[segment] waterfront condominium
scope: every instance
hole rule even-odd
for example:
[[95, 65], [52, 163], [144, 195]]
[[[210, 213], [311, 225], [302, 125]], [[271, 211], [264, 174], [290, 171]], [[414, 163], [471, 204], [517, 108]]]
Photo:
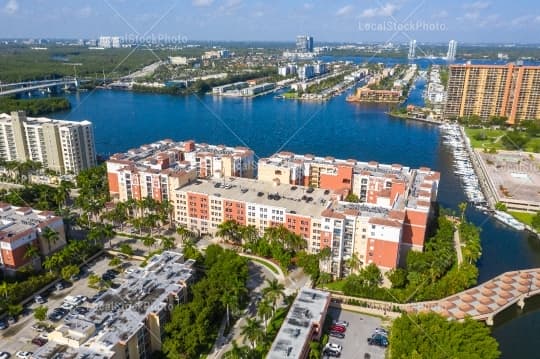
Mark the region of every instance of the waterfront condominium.
[[309, 252], [316, 253], [325, 248], [331, 248], [331, 257], [323, 263], [323, 270], [337, 277], [349, 274], [348, 259], [355, 257], [359, 260], [360, 267], [373, 263], [384, 271], [403, 265], [409, 250], [422, 250], [426, 234], [426, 228], [436, 199], [440, 174], [427, 168], [413, 169], [396, 164], [389, 165], [351, 160], [341, 160], [282, 152], [266, 159], [260, 159], [258, 165], [258, 180], [241, 178], [199, 180], [188, 183], [174, 191], [174, 218], [177, 223], [202, 234], [215, 234], [219, 224], [227, 220], [233, 220], [243, 225], [254, 225], [262, 235], [266, 228], [281, 225], [305, 239]]
[[121, 201], [150, 197], [158, 201], [170, 200], [172, 191], [199, 178], [246, 177], [250, 178], [254, 176], [254, 152], [246, 147], [228, 147], [221, 145], [198, 144], [193, 141], [175, 142], [171, 140], [162, 140], [129, 151], [111, 156], [107, 162], [107, 171], [110, 195], [113, 199]]
[[507, 117], [508, 124], [515, 124], [522, 120], [540, 118], [540, 66], [518, 66], [513, 64], [501, 65], [481, 65], [466, 64], [462, 65], [451, 65], [447, 90], [447, 101], [445, 109], [445, 118], [451, 118], [477, 115], [483, 119], [488, 119], [493, 116], [500, 116]]
[[0, 159], [7, 161], [18, 161], [23, 162], [29, 160], [41, 163], [44, 167], [62, 174], [69, 173], [77, 174], [82, 170], [92, 167], [96, 165], [96, 156], [92, 123], [88, 121], [77, 122], [56, 120], [42, 117], [37, 118], [27, 117], [24, 112], [12, 112], [11, 115], [5, 114], [0, 114]]
[[48, 335], [48, 342], [43, 346], [35, 348], [32, 359], [67, 358], [120, 359], [149, 359], [155, 351], [161, 351], [166, 323], [170, 320], [172, 309], [177, 305], [181, 305], [187, 301], [187, 289], [193, 282], [195, 260], [186, 260], [181, 253], [166, 251], [149, 259], [147, 266], [135, 268], [117, 289], [109, 289], [98, 297], [86, 315], [72, 315], [65, 318], [63, 323]]
[[[28, 207], [18, 207], [5, 203], [0, 203], [0, 267], [4, 273], [11, 273], [28, 264], [33, 264], [39, 268], [39, 260], [37, 258], [29, 258], [26, 254], [30, 248], [35, 247], [40, 256], [45, 257], [63, 247], [66, 243], [63, 218], [55, 216], [53, 212], [35, 210]], [[59, 235], [55, 241], [49, 241], [43, 237], [43, 232], [46, 227], [56, 232]]]

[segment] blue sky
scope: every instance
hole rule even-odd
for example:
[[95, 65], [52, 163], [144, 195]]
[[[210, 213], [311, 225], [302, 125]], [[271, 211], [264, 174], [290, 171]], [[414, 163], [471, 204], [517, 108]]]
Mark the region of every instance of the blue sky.
[[240, 40], [293, 41], [297, 34], [310, 34], [318, 41], [345, 41], [349, 42], [376, 41], [404, 42], [414, 38], [419, 41], [442, 42], [455, 39], [462, 43], [471, 42], [507, 42], [540, 43], [540, 3], [536, 0], [492, 1], [392, 0], [337, 1], [331, 0], [265, 0], [69, 0], [0, 0], [0, 37], [45, 37], [94, 38], [100, 35], [139, 36], [194, 40]]

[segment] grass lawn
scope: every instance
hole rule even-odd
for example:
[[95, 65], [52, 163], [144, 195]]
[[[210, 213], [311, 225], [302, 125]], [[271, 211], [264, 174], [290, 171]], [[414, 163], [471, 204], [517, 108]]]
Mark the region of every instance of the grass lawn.
[[288, 92], [281, 95], [286, 99], [298, 99], [299, 97], [297, 92]]
[[521, 212], [509, 211], [509, 215], [510, 214], [518, 220], [523, 223], [528, 225], [532, 225], [532, 220], [535, 215], [534, 213], [527, 213]]
[[[489, 148], [493, 147], [497, 149], [503, 149], [501, 141], [494, 143], [500, 136], [504, 135], [505, 131], [501, 130], [484, 129], [472, 128], [465, 128], [465, 132], [471, 141], [471, 145], [475, 148], [484, 148], [488, 147]], [[487, 140], [479, 140], [475, 139], [474, 136], [481, 133], [483, 133], [487, 136]]]
[[278, 269], [274, 266], [266, 262], [256, 258], [249, 258], [249, 260], [252, 260], [257, 262], [263, 265], [276, 274], [280, 274], [279, 273]]
[[340, 281], [337, 281], [325, 284], [325, 285], [322, 286], [329, 290], [342, 292], [343, 291], [343, 287], [345, 283], [344, 279]]

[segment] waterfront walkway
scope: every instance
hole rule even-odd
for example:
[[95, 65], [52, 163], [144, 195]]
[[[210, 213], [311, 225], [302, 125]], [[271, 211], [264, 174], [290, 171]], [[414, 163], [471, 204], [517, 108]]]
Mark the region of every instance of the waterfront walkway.
[[507, 308], [515, 304], [523, 308], [525, 304], [525, 299], [540, 294], [540, 268], [507, 272], [477, 286], [459, 293], [440, 300], [405, 304], [379, 301], [336, 294], [332, 294], [333, 298], [346, 302], [355, 301], [370, 309], [374, 309], [383, 315], [393, 311], [402, 311], [412, 313], [419, 313], [436, 312], [450, 319], [461, 320], [467, 317], [477, 320], [485, 321], [489, 325], [493, 325], [494, 317]]

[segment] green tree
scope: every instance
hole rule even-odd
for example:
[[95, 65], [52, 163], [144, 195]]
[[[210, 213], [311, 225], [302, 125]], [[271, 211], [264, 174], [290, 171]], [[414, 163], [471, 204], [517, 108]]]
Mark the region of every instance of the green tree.
[[273, 279], [271, 280], [267, 279], [266, 282], [267, 286], [263, 288], [262, 292], [265, 297], [271, 302], [274, 309], [275, 310], [278, 299], [284, 297], [284, 292], [285, 288], [283, 284], [278, 281], [277, 279]]
[[247, 318], [245, 324], [241, 330], [241, 334], [249, 341], [252, 348], [254, 348], [257, 346], [257, 342], [261, 342], [264, 337], [264, 333], [262, 329], [261, 323], [257, 320], [252, 318]]
[[52, 246], [59, 240], [59, 235], [56, 231], [51, 228], [47, 226], [43, 229], [41, 233], [41, 237], [46, 241], [48, 247], [46, 253], [50, 253], [51, 251]]
[[175, 239], [172, 237], [163, 237], [160, 239], [160, 243], [163, 250], [169, 250], [174, 248], [175, 246]]
[[273, 313], [273, 307], [268, 300], [264, 299], [258, 305], [257, 310], [257, 314], [259, 318], [263, 321], [265, 329], [265, 331], [267, 330], [268, 322]]
[[355, 194], [353, 193], [349, 193], [345, 199], [345, 201], [355, 203], [359, 203], [360, 201], [359, 197]]
[[74, 276], [79, 274], [80, 272], [80, 268], [76, 265], [66, 265], [68, 266], [64, 266], [61, 270], [61, 275], [63, 279], [67, 281], [71, 279]]
[[536, 214], [533, 218], [531, 224], [532, 226], [535, 230], [540, 231], [540, 211], [536, 213]]
[[489, 328], [483, 323], [467, 318], [464, 322], [450, 321], [438, 314], [430, 313], [428, 314], [406, 314], [394, 320], [390, 333], [390, 357], [399, 359], [418, 358], [443, 359], [452, 358], [471, 358], [494, 359], [499, 358], [500, 354], [496, 340], [492, 337]]
[[120, 245], [120, 252], [128, 256], [130, 256], [134, 255], [134, 252], [132, 248], [129, 244], [124, 243]]
[[240, 244], [241, 240], [240, 232], [240, 228], [237, 222], [233, 220], [228, 220], [223, 222], [218, 225], [218, 230], [216, 231], [216, 235], [236, 244]]
[[48, 308], [42, 305], [37, 307], [34, 310], [34, 318], [39, 321], [43, 321], [46, 319]]

